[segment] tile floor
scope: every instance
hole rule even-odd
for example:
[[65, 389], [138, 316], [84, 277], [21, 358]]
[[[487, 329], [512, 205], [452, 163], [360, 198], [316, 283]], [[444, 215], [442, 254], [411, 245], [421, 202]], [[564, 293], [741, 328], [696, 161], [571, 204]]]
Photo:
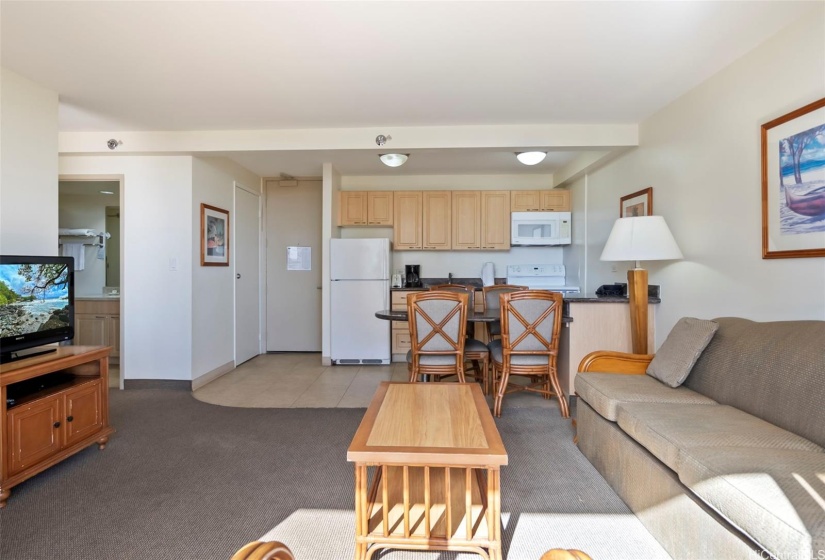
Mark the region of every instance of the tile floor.
[[[279, 353], [260, 355], [194, 392], [195, 398], [208, 403], [225, 406], [261, 408], [360, 408], [367, 407], [381, 381], [408, 381], [406, 363], [396, 363], [385, 366], [322, 366], [319, 353]], [[544, 399], [541, 395], [530, 393], [517, 393], [506, 396], [503, 405], [505, 412], [507, 407], [531, 407], [558, 408], [557, 401]], [[492, 405], [492, 397], [487, 399]]]

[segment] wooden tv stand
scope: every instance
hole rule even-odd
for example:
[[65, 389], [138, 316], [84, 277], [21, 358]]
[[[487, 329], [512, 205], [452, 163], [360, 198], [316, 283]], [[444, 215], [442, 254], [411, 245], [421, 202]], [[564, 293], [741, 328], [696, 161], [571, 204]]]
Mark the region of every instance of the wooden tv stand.
[[[0, 508], [5, 507], [11, 488], [87, 447], [96, 443], [103, 449], [114, 429], [109, 426], [108, 409], [108, 367], [109, 347], [83, 346], [61, 346], [54, 352], [0, 365]], [[14, 405], [7, 406], [7, 396], [22, 386], [16, 384], [39, 378], [58, 372], [67, 374], [61, 383], [37, 390], [32, 389], [19, 395]]]

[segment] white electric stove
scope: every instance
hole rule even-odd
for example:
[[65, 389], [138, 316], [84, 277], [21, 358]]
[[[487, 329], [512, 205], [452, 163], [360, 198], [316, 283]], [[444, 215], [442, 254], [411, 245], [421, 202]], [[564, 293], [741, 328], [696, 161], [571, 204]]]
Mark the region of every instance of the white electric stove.
[[580, 293], [580, 287], [567, 285], [565, 279], [566, 273], [564, 265], [556, 264], [543, 264], [541, 265], [508, 265], [507, 270], [507, 284], [525, 286], [531, 289], [542, 289], [560, 292], [565, 296]]

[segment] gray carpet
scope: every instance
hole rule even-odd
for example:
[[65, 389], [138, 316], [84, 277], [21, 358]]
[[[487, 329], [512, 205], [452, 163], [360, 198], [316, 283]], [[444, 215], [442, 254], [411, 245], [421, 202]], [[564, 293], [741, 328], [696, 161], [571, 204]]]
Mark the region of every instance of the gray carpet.
[[[365, 409], [246, 409], [215, 406], [195, 400], [188, 392], [172, 390], [111, 391], [111, 422], [118, 431], [103, 452], [92, 447], [14, 488], [7, 507], [0, 511], [0, 556], [1, 560], [78, 559], [227, 559], [239, 546], [263, 536], [287, 542], [300, 560], [339, 560], [353, 558], [353, 468], [345, 459], [346, 450]], [[497, 423], [509, 454], [510, 465], [502, 470], [502, 498], [505, 552], [510, 560], [537, 560], [545, 550], [556, 547], [585, 549], [595, 560], [669, 558], [572, 443], [573, 428], [552, 409], [510, 409]], [[375, 557], [392, 560], [439, 560], [479, 558], [468, 554], [392, 551]]]

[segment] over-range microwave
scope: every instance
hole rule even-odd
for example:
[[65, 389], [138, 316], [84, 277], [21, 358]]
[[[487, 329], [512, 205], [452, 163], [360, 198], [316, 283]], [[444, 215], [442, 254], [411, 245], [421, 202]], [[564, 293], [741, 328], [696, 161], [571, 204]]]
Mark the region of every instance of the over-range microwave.
[[571, 244], [571, 212], [513, 212], [511, 220], [511, 246], [543, 246], [566, 245]]

